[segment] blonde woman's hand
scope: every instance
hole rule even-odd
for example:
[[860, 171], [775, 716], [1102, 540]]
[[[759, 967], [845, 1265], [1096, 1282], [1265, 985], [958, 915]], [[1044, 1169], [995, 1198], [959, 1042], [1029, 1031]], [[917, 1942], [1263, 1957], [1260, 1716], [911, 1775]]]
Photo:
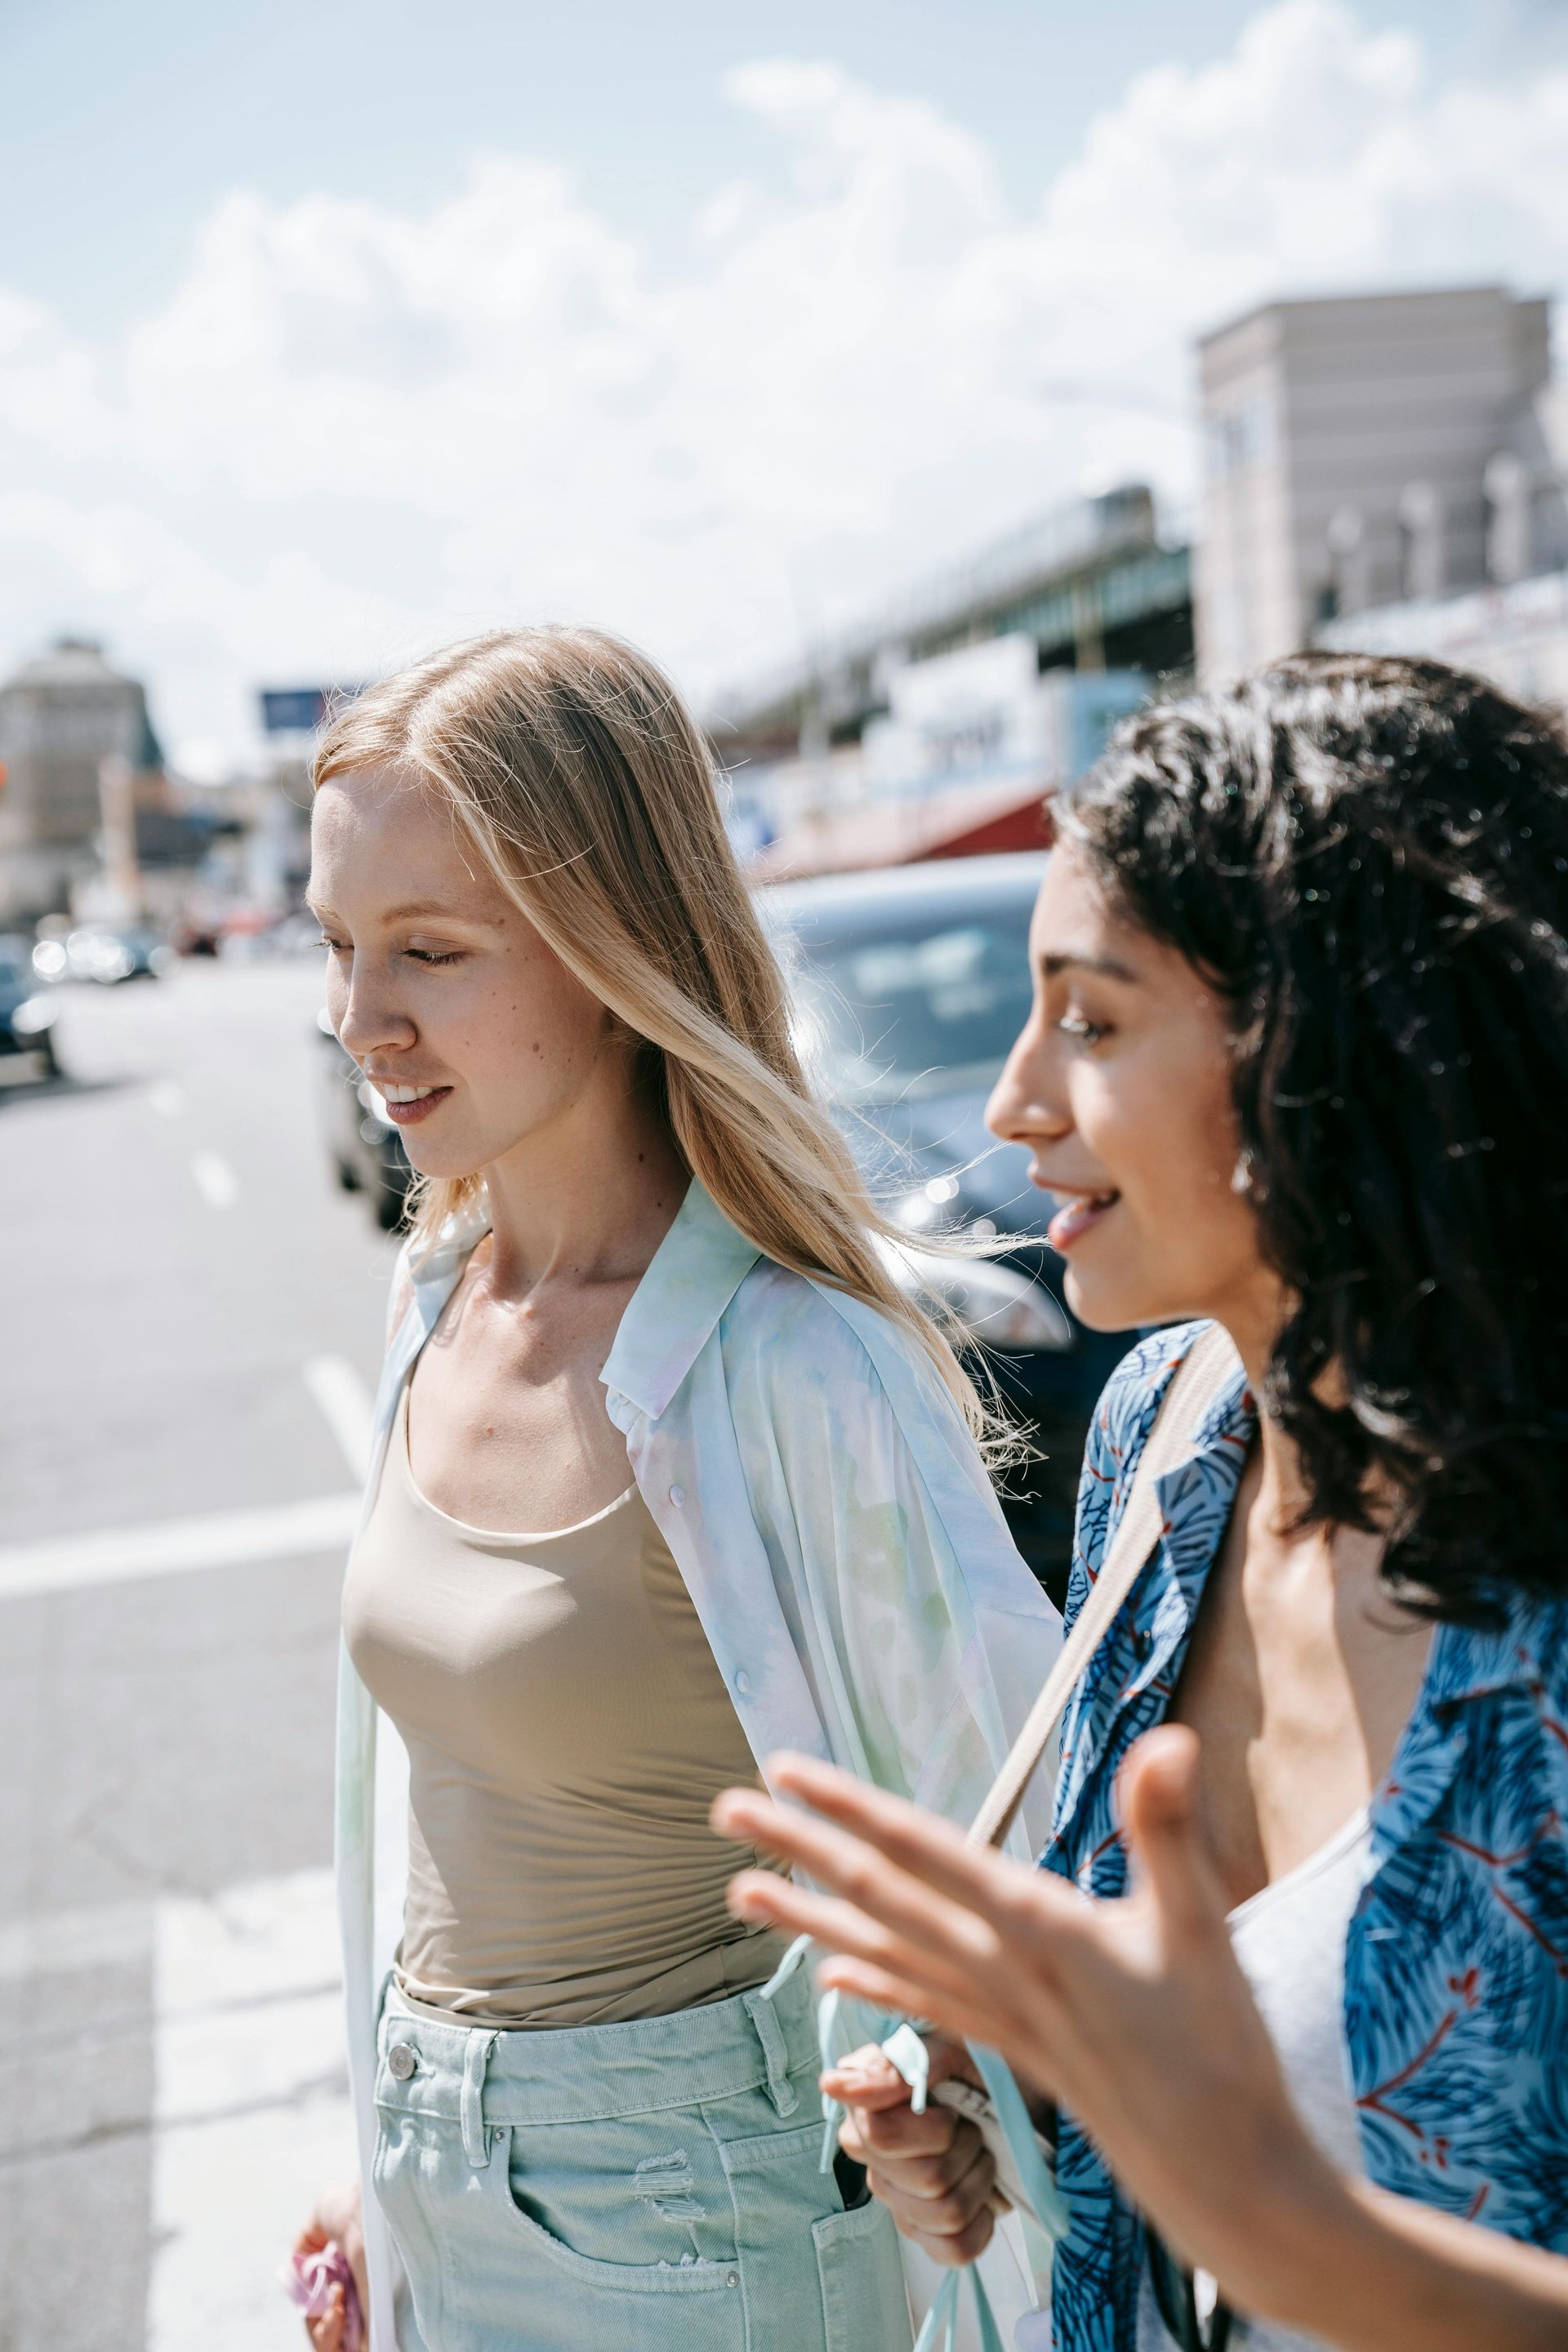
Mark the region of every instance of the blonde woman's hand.
[[[369, 2305], [360, 2188], [356, 2181], [327, 2191], [319, 2197], [308, 2224], [295, 2242], [295, 2253], [321, 2252], [333, 2240], [342, 2248], [353, 2279], [362, 2315], [368, 2315]], [[347, 2319], [343, 2289], [333, 2287], [329, 2311], [321, 2318], [303, 2322], [309, 2340], [316, 2352], [345, 2352]]]
[[[931, 2103], [920, 2116], [911, 2109], [910, 2086], [879, 2047], [870, 2043], [823, 2074], [821, 2088], [847, 2109], [838, 2139], [846, 2153], [867, 2168], [868, 2185], [904, 2234], [941, 2265], [960, 2266], [975, 2261], [994, 2234], [995, 2216], [990, 2200], [995, 2183], [995, 2165], [975, 2126], [947, 2107]], [[936, 2036], [927, 2036], [931, 2086], [952, 2076], [978, 2080], [966, 2049]]]

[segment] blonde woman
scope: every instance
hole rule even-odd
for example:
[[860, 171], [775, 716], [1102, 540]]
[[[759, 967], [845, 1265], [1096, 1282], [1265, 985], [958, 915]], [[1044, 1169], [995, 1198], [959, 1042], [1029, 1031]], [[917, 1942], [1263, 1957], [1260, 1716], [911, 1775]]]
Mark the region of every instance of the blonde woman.
[[[320, 2210], [300, 2246], [346, 2242], [367, 2299], [371, 2351], [908, 2352], [910, 2324], [892, 2226], [847, 2161], [824, 2169], [810, 1994], [775, 1937], [731, 1919], [723, 1888], [748, 1852], [710, 1837], [709, 1802], [774, 1748], [804, 1749], [957, 1818], [979, 1801], [1059, 1633], [1006, 1533], [982, 1457], [988, 1419], [956, 1358], [887, 1273], [881, 1224], [792, 1053], [782, 983], [728, 847], [705, 745], [666, 680], [629, 648], [589, 631], [530, 630], [458, 646], [366, 693], [327, 733], [317, 759], [311, 900], [325, 934], [333, 1024], [385, 1098], [424, 1184], [394, 1295], [375, 1460], [344, 1590], [337, 1845], [363, 2177], [363, 2246], [353, 2200]], [[339, 2352], [352, 2316], [340, 2292], [309, 2330], [320, 2352]]]

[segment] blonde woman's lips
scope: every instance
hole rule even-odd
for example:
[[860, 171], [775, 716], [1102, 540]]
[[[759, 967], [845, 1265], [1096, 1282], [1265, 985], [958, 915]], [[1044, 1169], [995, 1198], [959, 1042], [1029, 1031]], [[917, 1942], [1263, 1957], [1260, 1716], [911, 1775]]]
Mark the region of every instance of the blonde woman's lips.
[[384, 1115], [390, 1122], [401, 1129], [417, 1125], [433, 1114], [452, 1092], [451, 1087], [389, 1087], [377, 1085], [376, 1089], [384, 1107]]

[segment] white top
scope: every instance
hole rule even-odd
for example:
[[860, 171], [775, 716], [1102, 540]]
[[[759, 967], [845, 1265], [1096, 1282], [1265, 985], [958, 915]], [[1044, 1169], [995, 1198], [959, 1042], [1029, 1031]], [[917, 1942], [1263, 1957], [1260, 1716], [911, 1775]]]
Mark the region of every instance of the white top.
[[[1314, 2142], [1340, 2171], [1358, 2175], [1363, 2170], [1343, 2023], [1345, 1945], [1351, 1917], [1372, 1868], [1370, 1817], [1364, 1806], [1315, 1853], [1228, 1916], [1233, 1947], [1275, 2046], [1296, 2110]], [[1264, 2321], [1238, 2323], [1230, 2341], [1238, 2352], [1320, 2352], [1321, 2339]], [[1162, 2324], [1146, 2265], [1140, 2290], [1137, 2352], [1169, 2352], [1173, 2340]], [[1199, 2272], [1196, 2285], [1200, 2315], [1213, 2309], [1213, 2279]]]

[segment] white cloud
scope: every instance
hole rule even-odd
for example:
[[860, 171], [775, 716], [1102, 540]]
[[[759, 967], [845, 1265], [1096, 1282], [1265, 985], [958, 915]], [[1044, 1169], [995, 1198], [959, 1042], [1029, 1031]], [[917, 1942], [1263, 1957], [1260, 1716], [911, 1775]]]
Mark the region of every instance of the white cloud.
[[[699, 692], [791, 646], [802, 631], [1074, 488], [1142, 471], [1179, 498], [1187, 489], [1191, 439], [1181, 422], [1193, 332], [1274, 291], [1498, 276], [1529, 289], [1568, 289], [1568, 69], [1498, 86], [1433, 83], [1415, 34], [1370, 34], [1339, 0], [1289, 0], [1257, 16], [1227, 57], [1200, 70], [1163, 65], [1138, 74], [1027, 214], [1009, 208], [984, 143], [924, 103], [865, 89], [829, 62], [759, 61], [731, 76], [726, 93], [758, 126], [752, 173], [716, 189], [693, 219], [689, 266], [670, 284], [560, 170], [523, 156], [481, 156], [454, 196], [422, 214], [320, 194], [280, 207], [237, 191], [216, 205], [170, 299], [116, 348], [73, 342], [48, 314], [0, 289], [0, 533], [12, 583], [0, 591], [0, 647], [22, 653], [47, 622], [92, 621], [152, 679], [173, 735], [240, 739], [255, 680], [363, 675], [435, 640], [508, 616], [596, 617], [648, 643]], [[1041, 386], [1121, 387], [1128, 405], [1041, 402]]]

